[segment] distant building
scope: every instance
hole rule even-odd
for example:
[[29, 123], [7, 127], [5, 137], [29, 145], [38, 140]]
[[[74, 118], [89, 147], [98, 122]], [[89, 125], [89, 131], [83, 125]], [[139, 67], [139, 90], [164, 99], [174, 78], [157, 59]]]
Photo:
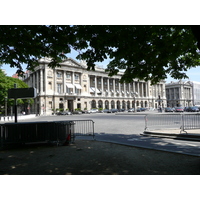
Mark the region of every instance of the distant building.
[[127, 109], [137, 107], [148, 107], [157, 108], [161, 106], [166, 107], [165, 82], [164, 80], [155, 85], [151, 85], [150, 80], [148, 82], [136, 79], [131, 83], [124, 83], [122, 84], [119, 82], [123, 74], [122, 72], [110, 78], [103, 68], [99, 67], [95, 67], [95, 71], [88, 71], [85, 62], [78, 62], [70, 58], [65, 60], [60, 64], [61, 68], [57, 67], [54, 69], [47, 67], [51, 59], [45, 58], [39, 60], [39, 66], [35, 68], [35, 72], [27, 72], [24, 77], [24, 82], [28, 84], [30, 88], [34, 86], [37, 90], [37, 95], [32, 109], [36, 111], [36, 113], [49, 115], [52, 114], [52, 109], [61, 109], [73, 111], [78, 108], [82, 110], [87, 109], [96, 108], [109, 109], [113, 108], [120, 109]]
[[193, 89], [193, 105], [195, 105], [200, 106], [200, 82], [198, 82], [192, 81]]
[[173, 82], [165, 84], [166, 94], [167, 102], [167, 106], [170, 107], [175, 107], [180, 106], [184, 107], [193, 106], [194, 102], [193, 101], [194, 96], [193, 93], [193, 84], [191, 81], [187, 81], [185, 82], [181, 80], [177, 81], [179, 82]]

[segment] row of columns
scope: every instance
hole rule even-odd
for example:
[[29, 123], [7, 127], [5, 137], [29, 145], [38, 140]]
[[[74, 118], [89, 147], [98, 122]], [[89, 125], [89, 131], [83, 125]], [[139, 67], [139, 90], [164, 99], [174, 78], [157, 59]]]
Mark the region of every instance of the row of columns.
[[[136, 82], [136, 81], [127, 84], [128, 87], [126, 87], [126, 82], [125, 84], [124, 82], [122, 87], [121, 84], [118, 79], [112, 79], [106, 78], [107, 84], [106, 83], [107, 87], [105, 89], [104, 86], [104, 77], [102, 77], [100, 78], [101, 82], [101, 88], [98, 88], [98, 86], [97, 82], [98, 76], [90, 76], [89, 79], [89, 88], [93, 86], [94, 87], [100, 89], [101, 89], [102, 92], [106, 90], [108, 90], [108, 95], [110, 92], [110, 80], [112, 80], [112, 89], [116, 94], [116, 80], [117, 80], [118, 84], [119, 94], [123, 91], [126, 97], [127, 95], [127, 90], [130, 94], [130, 92], [137, 92], [139, 94], [136, 96], [141, 97], [149, 97], [150, 95], [150, 82]], [[157, 97], [160, 95], [162, 97], [164, 97], [164, 91], [163, 84], [158, 84], [154, 86], [152, 86], [153, 92], [152, 91], [152, 96]], [[94, 85], [92, 84], [91, 83], [94, 78]], [[97, 92], [95, 89], [95, 96], [97, 96]], [[131, 90], [132, 88], [132, 91]]]
[[[124, 96], [129, 96], [131, 91], [132, 92], [137, 92], [137, 96], [140, 97], [149, 97], [150, 95], [150, 83], [148, 82], [136, 82], [128, 83], [127, 86], [129, 87], [126, 87], [126, 82], [125, 84], [124, 82], [122, 87], [121, 84], [118, 78], [117, 83], [118, 81], [118, 87], [119, 94], [122, 94], [122, 90], [124, 92]], [[42, 92], [47, 90], [43, 88], [46, 87], [46, 83], [45, 86], [43, 82], [45, 79], [46, 81], [46, 71], [45, 73], [46, 67], [43, 74], [43, 69], [39, 70], [34, 73], [33, 74], [33, 87], [36, 86], [38, 92]], [[152, 86], [152, 96], [157, 97], [159, 96], [164, 97], [164, 93], [163, 84], [159, 84]], [[99, 89], [101, 89], [102, 92], [105, 91], [104, 85], [104, 81], [103, 81], [105, 77], [101, 77], [101, 88], [97, 87], [97, 76], [91, 76], [89, 77], [88, 92], [90, 87], [92, 87], [91, 82], [91, 77], [94, 77], [94, 87]], [[63, 71], [62, 81], [63, 89], [62, 87], [63, 92], [63, 94], [66, 88], [66, 71]], [[56, 91], [56, 90], [57, 78], [56, 80], [57, 71], [58, 70], [54, 69], [54, 91]], [[116, 93], [116, 81], [117, 80], [113, 79], [112, 80], [113, 84], [112, 89], [115, 95]], [[108, 90], [108, 96], [110, 93], [110, 80], [112, 79], [107, 78], [107, 85], [106, 89]], [[74, 86], [74, 72], [71, 72], [71, 78], [72, 76], [71, 82]], [[95, 96], [97, 96], [97, 90], [95, 90]], [[129, 95], [127, 95], [127, 90], [129, 93]], [[40, 75], [40, 80], [39, 78]], [[132, 83], [132, 88], [131, 86]]]
[[[176, 88], [172, 88], [168, 89], [169, 97], [169, 99], [174, 99], [172, 100], [177, 99], [191, 99], [192, 95], [191, 93], [191, 89], [189, 88], [181, 87], [183, 88], [179, 87], [174, 87]], [[176, 98], [177, 97], [179, 98]]]

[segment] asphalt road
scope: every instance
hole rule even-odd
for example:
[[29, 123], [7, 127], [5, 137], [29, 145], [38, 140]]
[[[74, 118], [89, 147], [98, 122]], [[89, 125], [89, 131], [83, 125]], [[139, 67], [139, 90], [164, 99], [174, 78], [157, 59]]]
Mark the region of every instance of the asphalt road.
[[[94, 113], [92, 114], [71, 115], [63, 116], [45, 116], [37, 117], [33, 119], [25, 120], [28, 121], [48, 121], [71, 120], [87, 120], [89, 119], [94, 121], [94, 125], [95, 139], [99, 141], [113, 142], [116, 143], [134, 146], [138, 147], [154, 149], [185, 154], [200, 156], [200, 144], [199, 142], [180, 140], [161, 138], [152, 137], [148, 137], [140, 135], [144, 131], [145, 125], [144, 115], [139, 114], [133, 115], [120, 115], [112, 113]], [[76, 137], [76, 139], [92, 139], [92, 137], [84, 136], [86, 137]], [[163, 123], [165, 123], [164, 118], [160, 117], [159, 120], [163, 120]]]

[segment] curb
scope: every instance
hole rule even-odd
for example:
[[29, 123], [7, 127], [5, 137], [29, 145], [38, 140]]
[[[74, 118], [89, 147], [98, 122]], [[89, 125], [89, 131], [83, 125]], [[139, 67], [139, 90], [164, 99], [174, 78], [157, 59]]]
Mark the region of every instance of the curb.
[[145, 131], [139, 135], [145, 136], [156, 137], [168, 138], [182, 140], [196, 141], [200, 142], [200, 135], [188, 134], [184, 133], [184, 134], [179, 133], [181, 134], [162, 133], [161, 132], [159, 133], [157, 132]]

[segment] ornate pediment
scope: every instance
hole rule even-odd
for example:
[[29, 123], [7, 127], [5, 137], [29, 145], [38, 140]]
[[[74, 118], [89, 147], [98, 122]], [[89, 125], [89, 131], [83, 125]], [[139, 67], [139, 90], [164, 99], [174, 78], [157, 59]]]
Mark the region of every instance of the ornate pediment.
[[71, 58], [69, 58], [65, 60], [61, 63], [64, 65], [71, 66], [75, 67], [73, 66], [78, 67], [80, 68], [81, 67], [82, 69], [83, 66], [79, 63]]
[[[88, 67], [86, 66], [85, 65], [85, 64], [81, 62], [82, 63], [80, 63], [75, 60], [71, 58], [67, 58], [66, 60], [62, 60], [64, 61], [59, 64], [63, 65], [67, 65], [68, 67], [72, 66], [70, 67], [86, 68]], [[51, 58], [45, 57], [43, 58], [42, 58], [38, 61], [43, 62], [50, 63], [52, 61]]]

